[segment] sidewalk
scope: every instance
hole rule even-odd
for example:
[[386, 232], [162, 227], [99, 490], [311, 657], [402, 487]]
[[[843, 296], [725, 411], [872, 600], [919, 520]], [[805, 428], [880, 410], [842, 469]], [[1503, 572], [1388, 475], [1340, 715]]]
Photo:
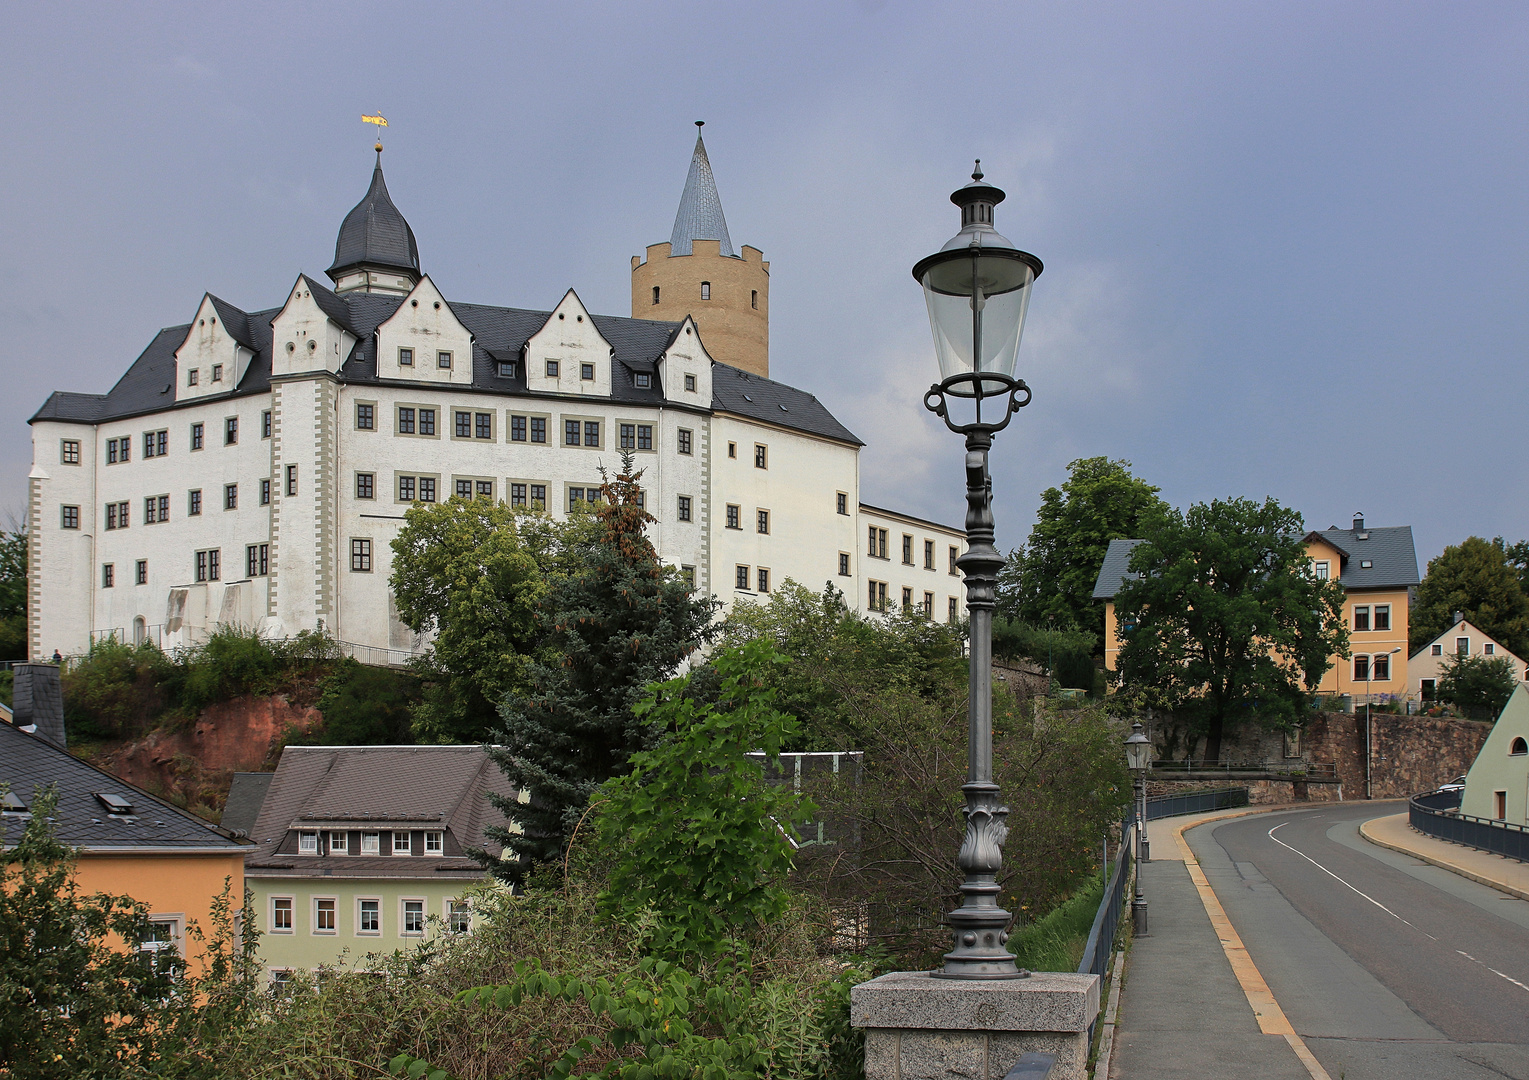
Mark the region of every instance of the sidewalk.
[[1529, 864], [1422, 835], [1409, 826], [1407, 812], [1373, 819], [1360, 825], [1359, 830], [1362, 836], [1371, 843], [1408, 855], [1522, 899], [1529, 900]]
[[1234, 811], [1221, 811], [1156, 821], [1147, 826], [1153, 860], [1142, 867], [1144, 892], [1149, 899], [1149, 935], [1134, 939], [1126, 966], [1109, 1075], [1130, 1080], [1180, 1080], [1187, 1077], [1214, 1077], [1220, 1080], [1311, 1080], [1311, 1075], [1283, 1035], [1263, 1033], [1191, 877], [1175, 834], [1203, 822], [1292, 807], [1280, 806]]

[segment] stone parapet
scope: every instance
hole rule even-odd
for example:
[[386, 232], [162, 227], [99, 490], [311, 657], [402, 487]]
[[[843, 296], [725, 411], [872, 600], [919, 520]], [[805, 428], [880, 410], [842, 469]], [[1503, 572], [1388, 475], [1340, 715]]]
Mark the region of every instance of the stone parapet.
[[1057, 1055], [1052, 1080], [1087, 1080], [1088, 1028], [1100, 1010], [1098, 976], [1039, 972], [1021, 980], [942, 980], [924, 972], [896, 972], [854, 987], [851, 993], [851, 1024], [866, 1032], [866, 1080], [1000, 1080], [1025, 1052], [1040, 1051]]

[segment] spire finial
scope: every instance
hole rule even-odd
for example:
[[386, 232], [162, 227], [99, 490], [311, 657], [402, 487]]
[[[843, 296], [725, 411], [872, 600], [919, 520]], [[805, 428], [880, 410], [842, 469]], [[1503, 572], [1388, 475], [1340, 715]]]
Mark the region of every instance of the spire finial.
[[706, 122], [703, 120], [699, 120], [694, 122], [698, 129], [703, 128]]
[[982, 180], [984, 175], [980, 166], [980, 159], [976, 159], [974, 172], [970, 175], [974, 181], [978, 181]]
[[379, 138], [374, 148], [379, 156], [379, 165], [380, 163], [380, 155], [383, 149], [383, 146], [380, 140], [380, 129], [388, 126], [387, 119], [379, 112], [373, 115], [362, 114], [362, 122], [377, 126]]
[[379, 157], [380, 162], [380, 155], [383, 150], [383, 144], [379, 141], [375, 144], [374, 148]]

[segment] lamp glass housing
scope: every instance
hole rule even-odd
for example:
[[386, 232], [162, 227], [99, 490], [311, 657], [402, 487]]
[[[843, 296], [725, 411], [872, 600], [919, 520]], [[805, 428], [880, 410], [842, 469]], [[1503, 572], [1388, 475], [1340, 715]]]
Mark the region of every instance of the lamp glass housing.
[[1128, 766], [1133, 772], [1144, 772], [1150, 766], [1151, 745], [1148, 739], [1140, 730], [1139, 721], [1134, 727], [1133, 733], [1125, 742]]
[[[961, 375], [992, 371], [1012, 381], [1017, 365], [1017, 355], [1036, 269], [1017, 250], [973, 247], [945, 251], [926, 261], [921, 275], [942, 381]], [[1003, 394], [1007, 388], [1000, 381], [982, 382], [983, 396]], [[958, 396], [975, 396], [974, 383], [959, 384], [948, 391]], [[975, 355], [974, 340], [980, 331], [980, 356]]]

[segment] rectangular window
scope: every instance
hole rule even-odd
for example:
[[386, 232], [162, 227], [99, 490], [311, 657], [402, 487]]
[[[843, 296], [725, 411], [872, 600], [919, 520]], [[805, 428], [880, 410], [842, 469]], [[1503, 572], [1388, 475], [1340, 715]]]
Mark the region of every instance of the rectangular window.
[[586, 421], [584, 424], [584, 445], [587, 447], [600, 447], [600, 423], [596, 421]]
[[434, 436], [436, 432], [436, 414], [434, 409], [428, 409], [420, 408], [418, 412], [419, 434], [423, 436]]
[[1494, 643], [1488, 642], [1483, 645], [1483, 655], [1490, 656], [1495, 654], [1495, 647]]
[[847, 498], [847, 493], [841, 492], [836, 494], [836, 512], [841, 515], [848, 515]]
[[693, 434], [691, 430], [687, 429], [679, 429], [677, 433], [677, 449], [679, 454], [686, 455], [692, 455], [692, 442]]
[[636, 388], [647, 389], [651, 388], [651, 375], [648, 373], [634, 373], [634, 384]]
[[328, 850], [330, 855], [346, 854], [348, 850], [348, 833], [343, 831], [330, 831], [329, 836], [329, 845]]
[[471, 924], [471, 914], [468, 902], [464, 900], [449, 900], [448, 907], [447, 930], [454, 934], [461, 934], [469, 932]]
[[269, 544], [253, 544], [246, 547], [246, 576], [250, 578], [267, 575], [269, 567]]
[[375, 430], [375, 406], [371, 404], [356, 404], [356, 429], [361, 430]]
[[273, 429], [272, 414], [272, 410], [264, 410], [262, 413], [262, 439], [271, 438]]
[[1386, 654], [1377, 654], [1373, 657], [1371, 677], [1372, 681], [1383, 682], [1390, 681], [1390, 656]]
[[200, 422], [191, 425], [191, 430], [190, 447], [192, 451], [201, 451], [204, 447], [204, 424]]
[[583, 363], [581, 366], [581, 381], [593, 381], [595, 378], [595, 365], [591, 363]]
[[356, 473], [356, 498], [369, 500], [374, 499], [374, 489], [375, 479], [373, 473]]
[[375, 934], [380, 933], [380, 901], [376, 899], [363, 899], [359, 901], [358, 924], [358, 932], [365, 934]]
[[626, 450], [632, 450], [636, 448], [636, 425], [623, 423], [619, 425], [619, 444], [621, 449]]
[[687, 588], [693, 590], [695, 586], [695, 567], [691, 565], [682, 565], [680, 569], [681, 577]]
[[1436, 656], [1441, 656], [1443, 651], [1442, 643], [1434, 643], [1431, 647], [1431, 655]]
[[454, 492], [455, 496], [463, 498], [472, 498], [472, 492], [473, 482], [468, 479], [456, 479], [454, 482]]
[[913, 589], [905, 587], [902, 590], [902, 601], [901, 605], [903, 610], [907, 610], [912, 607], [913, 597]]
[[710, 300], [711, 296], [711, 287], [709, 282], [702, 281], [701, 286], [701, 300]]
[[197, 386], [199, 383], [199, 369], [193, 368], [188, 370], [187, 375], [187, 386]]
[[299, 854], [308, 855], [317, 855], [319, 851], [318, 832], [305, 831], [300, 833], [299, 840]]
[[202, 491], [199, 489], [192, 489], [188, 494], [188, 516], [199, 516], [202, 511]]
[[200, 582], [217, 581], [221, 579], [220, 560], [220, 549], [208, 549], [195, 552], [195, 581]]
[[114, 587], [114, 564], [108, 563], [102, 565], [102, 588], [110, 588]]
[[696, 392], [696, 380], [694, 374], [686, 374], [684, 377], [684, 389], [688, 392]]
[[438, 351], [437, 356], [437, 363], [438, 369], [444, 369], [449, 370], [452, 366], [452, 353], [449, 351]]
[[768, 534], [770, 531], [770, 511], [761, 509], [757, 511], [756, 531], [761, 534]]
[[211, 382], [222, 382], [223, 364], [213, 364], [211, 371]]
[[406, 831], [393, 831], [392, 836], [392, 854], [397, 855], [402, 854], [406, 855], [411, 853], [411, 834]]
[[437, 501], [436, 479], [432, 477], [419, 477], [419, 501], [432, 503]]
[[905, 534], [902, 537], [902, 563], [905, 565], [913, 565], [913, 536]]
[[424, 835], [424, 855], [443, 855], [443, 833], [436, 831], [427, 831]]
[[737, 448], [735, 442], [728, 442], [728, 455], [729, 459], [736, 459], [737, 455]]
[[293, 899], [288, 897], [278, 897], [272, 899], [272, 913], [271, 926], [272, 932], [281, 933], [290, 933], [293, 929]]
[[474, 416], [476, 438], [487, 440], [493, 438], [493, 413], [477, 412]]
[[406, 935], [422, 935], [425, 929], [424, 902], [420, 900], [403, 900], [403, 909], [402, 933]]
[[570, 487], [568, 490], [568, 510], [571, 514], [585, 499], [585, 489], [581, 487]]
[[372, 568], [372, 540], [362, 538], [353, 538], [350, 542], [351, 551], [350, 556], [350, 567], [353, 572], [370, 572]]
[[931, 592], [925, 592], [922, 607], [923, 613], [926, 618], [932, 618], [934, 599], [934, 594]]
[[232, 445], [237, 443], [238, 439], [238, 417], [230, 417], [225, 420], [225, 445]]
[[740, 590], [748, 590], [750, 586], [750, 567], [745, 565], [736, 565], [735, 580], [736, 588]]
[[868, 592], [869, 608], [874, 611], [885, 611], [887, 606], [887, 591], [888, 587], [886, 582], [869, 581], [868, 586]]
[[580, 433], [579, 422], [575, 420], [565, 420], [565, 445], [570, 446], [580, 446]]
[[1469, 655], [1470, 651], [1470, 642], [1468, 637], [1458, 637], [1456, 640], [1456, 655], [1461, 656]]
[[1375, 605], [1373, 609], [1373, 629], [1377, 631], [1387, 631], [1391, 629], [1390, 617], [1391, 613], [1391, 608], [1389, 604]]
[[560, 373], [560, 368], [559, 361], [555, 360], [547, 360], [545, 364], [545, 372], [547, 377], [552, 378], [558, 378]]
[[156, 523], [158, 519], [157, 512], [157, 498], [153, 496], [144, 498], [144, 524], [151, 524]]
[[267, 478], [259, 480], [259, 502], [262, 506], [271, 504], [271, 480]]
[[515, 378], [515, 363], [512, 361], [499, 361], [497, 367], [499, 377], [504, 378]]
[[336, 929], [336, 901], [330, 897], [322, 899], [315, 899], [315, 910], [314, 929], [316, 933], [334, 933]]
[[730, 504], [726, 506], [725, 527], [731, 529], [740, 529], [740, 506]]
[[380, 851], [380, 834], [376, 833], [363, 833], [361, 837], [361, 855], [378, 855]]
[[850, 554], [845, 552], [840, 552], [838, 556], [838, 574], [841, 576], [849, 576], [851, 571]]
[[948, 573], [954, 576], [959, 574], [959, 569], [957, 563], [959, 552], [957, 547], [951, 546], [948, 550]]
[[1369, 657], [1366, 655], [1355, 655], [1353, 659], [1353, 679], [1357, 682], [1364, 682], [1369, 680]]
[[129, 527], [129, 503], [125, 500], [116, 504], [117, 508], [118, 528], [125, 529]]
[[876, 557], [877, 553], [877, 537], [878, 529], [873, 525], [868, 526], [868, 543], [867, 554], [871, 557]]
[[1370, 628], [1370, 609], [1368, 605], [1360, 605], [1353, 608], [1353, 630], [1358, 631], [1368, 631]]
[[751, 290], [751, 308], [756, 309], [758, 308], [758, 290]]
[[756, 573], [757, 587], [757, 591], [761, 593], [768, 593], [770, 590], [770, 571], [765, 568], [758, 568]]
[[523, 416], [511, 416], [510, 441], [527, 442], [527, 418]]
[[924, 543], [924, 568], [930, 570], [934, 570], [935, 550], [935, 542], [927, 539]]
[[66, 505], [61, 507], [61, 528], [68, 530], [79, 530], [79, 506]]
[[459, 438], [470, 438], [472, 433], [472, 416], [469, 411], [454, 411], [455, 435]]
[[75, 465], [80, 464], [80, 440], [61, 439], [61, 463]]
[[1506, 790], [1498, 790], [1494, 792], [1494, 817], [1501, 820], [1506, 820], [1507, 815]]
[[140, 559], [136, 561], [135, 568], [135, 584], [139, 585], [143, 585], [147, 584], [148, 578], [148, 565], [147, 560]]
[[286, 474], [285, 493], [287, 497], [296, 496], [298, 492], [298, 466], [294, 464], [286, 466]]
[[1431, 701], [1435, 699], [1437, 683], [1436, 679], [1422, 679], [1420, 682], [1420, 695], [1423, 701]]
[[538, 417], [530, 419], [530, 441], [533, 443], [546, 444], [548, 440], [547, 435], [547, 419]]
[[756, 468], [763, 469], [767, 469], [767, 449], [765, 445], [761, 444], [755, 444], [754, 451], [754, 464]]
[[400, 406], [397, 410], [397, 433], [402, 434], [415, 434], [415, 410], [411, 407], [404, 407]]
[[527, 502], [526, 497], [527, 485], [520, 483], [512, 483], [509, 485], [510, 491], [510, 502], [512, 506], [526, 506]]
[[690, 522], [692, 519], [692, 501], [690, 496], [682, 495], [678, 497], [678, 520], [682, 522]]
[[232, 510], [237, 509], [238, 497], [238, 484], [225, 484], [225, 496], [224, 500], [225, 510]]
[[652, 425], [638, 425], [637, 434], [637, 450], [653, 450], [653, 429]]
[[529, 497], [533, 508], [540, 509], [545, 509], [547, 504], [546, 485], [532, 484], [529, 489]]
[[412, 348], [399, 348], [398, 353], [398, 362], [400, 366], [412, 367], [414, 360], [414, 353]]
[[957, 622], [959, 615], [958, 600], [955, 596], [948, 599], [948, 622], [953, 624]]

